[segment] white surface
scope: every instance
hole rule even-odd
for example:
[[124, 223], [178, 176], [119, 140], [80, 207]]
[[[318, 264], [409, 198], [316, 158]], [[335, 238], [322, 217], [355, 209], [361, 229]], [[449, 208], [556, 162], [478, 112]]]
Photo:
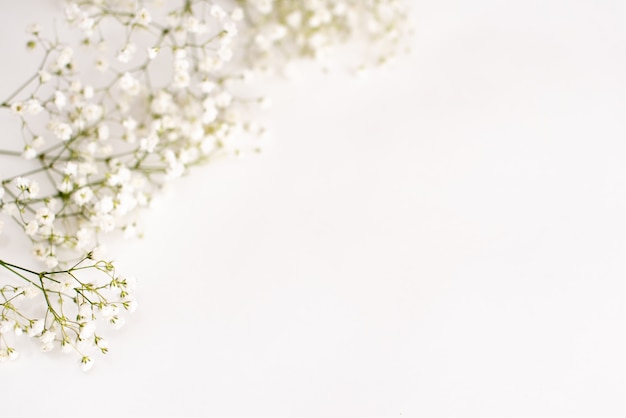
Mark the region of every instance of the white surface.
[[563, 1], [523, 2], [442, 0], [415, 2], [417, 33], [413, 55], [388, 73], [374, 73], [364, 82], [348, 81], [340, 76], [305, 75], [299, 83], [277, 86], [268, 120], [275, 139], [273, 147], [259, 157], [227, 161], [200, 169], [178, 183], [145, 218], [146, 240], [109, 245], [121, 267], [140, 278], [140, 309], [110, 341], [112, 351], [86, 376], [67, 357], [32, 352], [0, 368], [1, 416], [146, 416], [310, 418], [457, 417], [623, 417], [626, 413], [626, 303], [626, 152], [624, 106], [626, 98], [626, 10], [622, 1]]

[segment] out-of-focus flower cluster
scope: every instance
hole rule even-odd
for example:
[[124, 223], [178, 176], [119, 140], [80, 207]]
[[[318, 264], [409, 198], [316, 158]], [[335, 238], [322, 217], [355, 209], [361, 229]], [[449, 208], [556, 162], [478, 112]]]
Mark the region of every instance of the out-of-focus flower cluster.
[[[32, 242], [32, 253], [46, 271], [40, 272], [0, 261], [2, 267], [22, 284], [8, 284], [0, 289], [0, 360], [16, 357], [16, 350], [7, 340], [7, 335], [25, 333], [39, 339], [45, 352], [57, 346], [78, 350], [83, 368], [89, 368], [93, 358], [83, 353], [87, 342], [105, 352], [104, 338], [95, 334], [95, 319], [102, 317], [116, 327], [121, 325], [120, 309], [134, 306], [129, 282], [118, 277], [111, 262], [93, 261], [104, 233], [121, 230], [126, 238], [137, 235], [137, 211], [150, 205], [154, 195], [167, 181], [185, 175], [191, 167], [225, 156], [257, 151], [263, 130], [254, 121], [254, 113], [267, 99], [246, 95], [244, 87], [255, 72], [282, 69], [294, 60], [318, 57], [336, 46], [362, 39], [368, 47], [361, 61], [377, 65], [387, 61], [398, 53], [406, 27], [406, 4], [400, 0], [302, 0], [184, 0], [172, 1], [108, 0], [82, 0], [65, 5], [66, 37], [47, 37], [43, 28], [35, 24], [28, 29], [28, 48], [42, 52], [42, 63], [30, 78], [0, 103], [0, 108], [15, 114], [21, 134], [8, 149], [0, 150], [0, 158], [19, 158], [26, 169], [9, 175], [0, 171], [0, 208], [4, 219], [12, 219]], [[90, 279], [95, 272], [105, 276], [105, 281]], [[34, 309], [29, 315], [22, 304]], [[89, 272], [90, 278], [79, 278]]]
[[360, 71], [373, 67], [385, 65], [406, 50], [406, 39], [411, 30], [411, 26], [408, 20], [408, 2], [403, 0], [238, 0], [239, 5], [245, 9], [248, 20], [248, 49], [249, 65], [257, 70], [273, 72], [277, 70], [281, 72], [295, 61], [303, 59], [319, 59], [323, 61], [337, 56], [333, 53], [342, 46], [341, 55], [345, 57], [347, 52], [355, 51], [352, 58], [354, 69]]

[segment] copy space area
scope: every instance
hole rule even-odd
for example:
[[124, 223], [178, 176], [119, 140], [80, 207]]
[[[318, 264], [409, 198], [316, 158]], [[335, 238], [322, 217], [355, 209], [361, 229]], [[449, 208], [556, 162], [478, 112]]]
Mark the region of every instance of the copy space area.
[[[261, 116], [273, 139], [262, 154], [204, 165], [174, 183], [142, 216], [143, 240], [110, 239], [106, 245], [122, 270], [138, 278], [139, 308], [110, 339], [110, 353], [100, 358], [87, 376], [62, 353], [39, 353], [35, 343], [15, 362], [0, 364], [0, 409], [6, 417], [34, 417], [66, 404], [66, 414], [95, 417], [131, 416], [314, 418], [463, 417], [624, 417], [626, 381], [626, 91], [626, 6], [618, 0], [521, 2], [443, 0], [414, 2], [415, 35], [411, 54], [384, 71], [372, 71], [362, 80], [337, 72], [325, 75], [307, 64], [292, 81], [276, 81], [257, 88], [271, 95], [273, 106]], [[22, 49], [22, 26], [32, 21], [48, 22], [56, 6], [33, 0], [11, 3], [2, 17], [0, 44], [5, 49], [1, 93], [35, 65]], [[0, 236], [0, 258], [23, 257], [25, 240]]]

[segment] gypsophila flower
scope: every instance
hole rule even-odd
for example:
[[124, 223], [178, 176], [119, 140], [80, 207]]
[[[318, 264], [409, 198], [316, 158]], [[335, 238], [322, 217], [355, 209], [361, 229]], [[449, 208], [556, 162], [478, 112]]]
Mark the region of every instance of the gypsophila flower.
[[52, 77], [50, 73], [44, 70], [39, 70], [38, 73], [40, 83], [44, 84], [51, 80]]
[[130, 43], [129, 43], [122, 48], [117, 55], [117, 59], [121, 62], [123, 63], [127, 63], [132, 59], [134, 55], [136, 50], [136, 46], [134, 44]]
[[86, 356], [83, 356], [81, 360], [81, 369], [85, 372], [90, 371], [93, 366], [95, 361], [90, 357]]
[[32, 337], [40, 334], [43, 330], [45, 326], [45, 322], [41, 319], [37, 319], [30, 322], [28, 329], [28, 336]]
[[40, 224], [36, 221], [34, 220], [27, 223], [24, 230], [27, 236], [34, 236], [39, 230]]
[[148, 26], [152, 21], [151, 15], [149, 11], [145, 8], [141, 8], [136, 14], [134, 18], [134, 23], [141, 26]]
[[39, 225], [43, 226], [47, 226], [51, 225], [54, 221], [55, 217], [55, 213], [51, 212], [49, 208], [45, 207], [42, 207], [37, 210], [35, 214], [35, 218], [39, 224]]
[[55, 120], [53, 120], [48, 123], [47, 128], [56, 138], [65, 141], [69, 140], [71, 138], [73, 131], [72, 127], [68, 124]]
[[43, 111], [43, 108], [39, 100], [35, 99], [29, 99], [24, 105], [27, 112], [33, 115], [37, 115]]
[[90, 349], [106, 353], [109, 346], [101, 335], [101, 323], [116, 330], [125, 323], [124, 313], [136, 310], [133, 279], [118, 277], [112, 264], [103, 260], [99, 250], [106, 232], [120, 231], [127, 239], [137, 236], [137, 210], [150, 206], [153, 198], [168, 182], [189, 172], [191, 168], [224, 156], [258, 151], [265, 129], [249, 117], [269, 101], [241, 90], [258, 79], [259, 72], [284, 72], [301, 58], [321, 59], [339, 45], [361, 38], [366, 44], [364, 61], [381, 66], [398, 54], [406, 24], [405, 0], [308, 0], [303, 2], [263, 0], [206, 0], [164, 1], [161, 9], [141, 0], [84, 0], [68, 3], [64, 8], [65, 19], [76, 39], [47, 38], [40, 25], [29, 27], [29, 48], [43, 51], [44, 61], [25, 85], [1, 103], [21, 128], [17, 143], [1, 156], [18, 156], [29, 168], [0, 179], [0, 213], [21, 227], [32, 244], [32, 255], [42, 271], [31, 268], [22, 268], [0, 260], [0, 268], [19, 282], [0, 286], [0, 360], [15, 358], [17, 351], [6, 339], [25, 333], [35, 338], [44, 352], [56, 349], [78, 353], [82, 369], [89, 370], [94, 362]]
[[30, 299], [34, 298], [38, 293], [38, 290], [32, 283], [25, 286], [21, 289], [22, 294], [27, 298]]
[[26, 160], [30, 160], [34, 159], [37, 155], [37, 152], [33, 146], [27, 144], [24, 148], [22, 155]]
[[24, 111], [25, 108], [23, 103], [19, 102], [13, 102], [10, 107], [14, 114], [18, 115], [22, 115]]

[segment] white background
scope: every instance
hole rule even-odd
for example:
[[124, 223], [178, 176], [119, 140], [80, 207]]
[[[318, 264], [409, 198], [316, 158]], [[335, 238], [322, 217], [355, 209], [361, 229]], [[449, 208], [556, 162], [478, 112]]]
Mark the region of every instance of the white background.
[[[112, 351], [84, 375], [71, 357], [26, 350], [18, 362], [0, 364], [0, 415], [8, 417], [59, 416], [137, 416], [323, 418], [452, 417], [624, 417], [626, 413], [626, 118], [626, 3], [617, 0], [571, 1], [421, 0], [413, 4], [417, 31], [412, 54], [387, 72], [375, 72], [363, 81], [305, 71], [298, 81], [271, 87], [274, 105], [265, 118], [273, 133], [274, 144], [261, 156], [227, 161], [201, 168], [175, 184], [144, 217], [146, 239], [108, 244], [123, 270], [139, 277], [140, 308], [110, 340]], [[32, 20], [49, 21], [52, 7], [30, 10], [13, 2], [3, 10], [2, 45], [21, 52], [22, 25]], [[19, 80], [20, 54], [4, 55], [3, 80]], [[24, 249], [0, 240], [2, 254], [18, 254]]]

